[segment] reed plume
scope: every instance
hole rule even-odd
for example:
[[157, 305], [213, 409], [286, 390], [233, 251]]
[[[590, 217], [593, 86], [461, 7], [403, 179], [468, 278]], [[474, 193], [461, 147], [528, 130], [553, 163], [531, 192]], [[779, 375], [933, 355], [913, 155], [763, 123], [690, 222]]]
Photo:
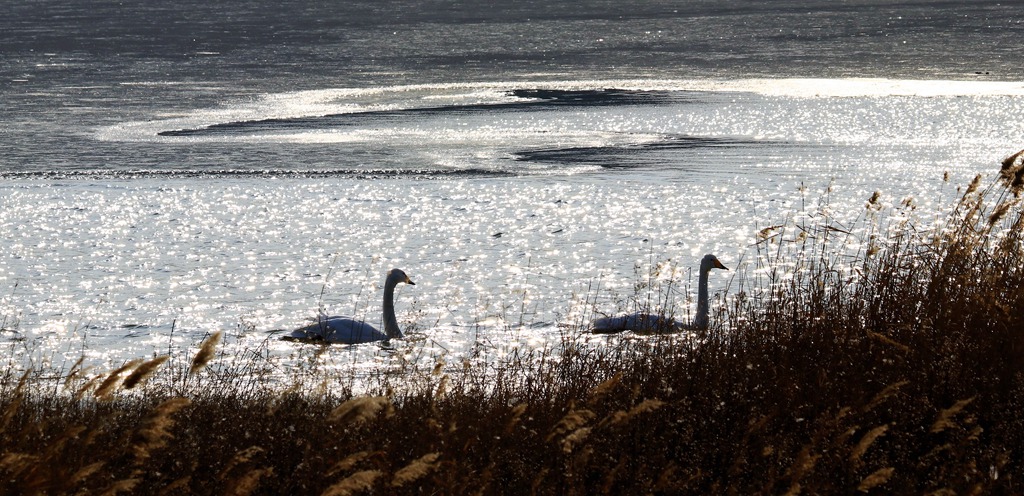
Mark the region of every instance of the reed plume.
[[869, 403], [862, 408], [862, 411], [867, 412], [898, 393], [899, 389], [910, 383], [904, 380], [890, 384], [872, 398]]
[[976, 192], [980, 186], [983, 175], [979, 173], [974, 178], [971, 182], [962, 197], [966, 199], [966, 198]]
[[1024, 188], [1024, 166], [1022, 166], [1017, 168], [1012, 180], [1010, 183], [1010, 187], [1012, 192], [1015, 196], [1019, 196]]
[[80, 376], [83, 372], [82, 367], [85, 357], [83, 353], [72, 366], [69, 371], [63, 383], [65, 388], [69, 387], [71, 383]]
[[812, 454], [813, 446], [808, 444], [803, 446], [796, 458], [794, 462], [789, 469], [789, 475], [794, 485], [799, 483], [807, 473], [813, 470], [818, 461], [822, 455], [820, 454]]
[[161, 489], [158, 495], [161, 496], [165, 495], [188, 494], [188, 487], [192, 480], [192, 475], [186, 475], [175, 480]]
[[101, 493], [102, 496], [115, 496], [118, 494], [127, 492], [128, 493], [132, 492], [141, 481], [138, 477], [133, 477], [131, 478], [119, 480], [110, 485], [106, 490]]
[[347, 496], [371, 489], [377, 480], [384, 474], [378, 470], [366, 470], [357, 472], [329, 487], [322, 494], [322, 496]]
[[973, 397], [958, 401], [950, 407], [941, 411], [940, 412], [938, 417], [931, 427], [930, 432], [934, 433], [938, 433], [948, 428], [955, 427], [955, 425], [953, 418], [976, 398]]
[[106, 465], [106, 461], [98, 461], [85, 466], [76, 471], [72, 476], [70, 480], [70, 486], [74, 486], [79, 484], [86, 480], [96, 473]]
[[444, 397], [447, 391], [450, 380], [450, 376], [444, 374], [439, 381], [434, 397], [435, 402], [436, 401]]
[[675, 461], [669, 461], [667, 465], [659, 474], [653, 489], [658, 493], [662, 493], [675, 487], [678, 487], [677, 476], [679, 468]]
[[589, 436], [593, 428], [589, 427], [581, 427], [572, 431], [563, 438], [561, 442], [562, 452], [566, 454], [572, 453], [575, 450], [576, 446], [584, 442]]
[[194, 374], [203, 369], [213, 358], [215, 354], [215, 350], [221, 339], [223, 331], [218, 331], [206, 338], [201, 345], [199, 350], [192, 361], [189, 373]]
[[1021, 150], [1003, 160], [1000, 172], [1000, 177], [1003, 182], [1011, 191], [1015, 195], [1019, 196], [1024, 186], [1024, 150]]
[[512, 410], [510, 418], [506, 424], [504, 431], [505, 434], [511, 433], [514, 428], [520, 421], [522, 416], [528, 409], [529, 404], [524, 402], [516, 405]]
[[250, 470], [241, 477], [234, 481], [230, 484], [226, 494], [233, 496], [247, 496], [254, 493], [259, 486], [261, 479], [265, 477], [271, 477], [274, 472], [273, 466], [272, 467], [262, 468]]
[[342, 472], [346, 472], [352, 469], [359, 463], [373, 454], [372, 452], [366, 451], [359, 451], [361, 452], [354, 453], [348, 456], [337, 463], [328, 470], [325, 475], [330, 477]]
[[258, 446], [251, 446], [238, 452], [226, 465], [220, 472], [218, 475], [218, 479], [223, 479], [237, 466], [249, 463], [254, 457], [264, 452], [265, 450]]
[[415, 460], [395, 473], [394, 477], [391, 483], [391, 487], [401, 487], [408, 483], [413, 482], [433, 471], [437, 466], [437, 461], [441, 453], [430, 453]]
[[1005, 158], [1001, 163], [1001, 167], [1000, 174], [1006, 179], [1008, 179], [1015, 175], [1018, 168], [1024, 166], [1024, 150], [1021, 150]]
[[141, 364], [133, 370], [131, 374], [124, 380], [123, 385], [124, 389], [132, 389], [138, 385], [142, 384], [149, 379], [156, 370], [165, 362], [169, 359], [169, 355], [162, 355]]
[[776, 231], [784, 227], [784, 225], [773, 225], [764, 228], [759, 231], [756, 236], [756, 240], [760, 243], [777, 236]]
[[588, 405], [594, 406], [600, 403], [621, 381], [622, 377], [622, 373], [620, 372], [611, 378], [602, 382], [591, 391], [588, 401]]
[[883, 425], [873, 428], [864, 435], [855, 447], [850, 456], [850, 461], [857, 465], [859, 464], [863, 456], [874, 442], [877, 439], [886, 433], [889, 428], [889, 424], [883, 424]]
[[26, 371], [21, 376], [17, 384], [13, 390], [8, 393], [10, 397], [9, 403], [4, 409], [3, 415], [0, 418], [0, 433], [6, 431], [11, 421], [17, 413], [24, 399], [24, 392], [30, 371]]
[[134, 359], [127, 362], [120, 367], [111, 372], [103, 382], [99, 386], [94, 393], [94, 397], [101, 399], [108, 399], [120, 382], [121, 374], [136, 367], [142, 360]]
[[16, 476], [30, 469], [39, 459], [38, 455], [25, 453], [9, 452], [0, 457], [0, 470], [12, 473]]
[[586, 409], [571, 409], [552, 429], [545, 441], [550, 441], [556, 437], [575, 430], [590, 422], [597, 415], [593, 412]]
[[994, 225], [1006, 215], [1009, 211], [1017, 202], [1016, 200], [1007, 200], [998, 205], [989, 217], [988, 220], [989, 225]]
[[86, 393], [93, 389], [104, 377], [103, 375], [97, 375], [87, 381], [81, 386], [79, 387], [74, 396], [74, 400], [79, 400], [84, 397]]
[[890, 346], [904, 353], [908, 353], [911, 351], [909, 347], [883, 334], [871, 331], [867, 331], [866, 333], [868, 337], [879, 342]]
[[881, 193], [880, 191], [875, 191], [864, 206], [869, 210], [878, 210], [882, 207], [880, 203]]
[[546, 468], [542, 468], [533, 479], [531, 483], [530, 492], [531, 495], [535, 495], [539, 493], [539, 489], [550, 472], [550, 469]]
[[386, 397], [381, 396], [375, 397], [369, 396], [353, 398], [343, 403], [330, 412], [328, 419], [333, 422], [355, 425], [371, 420], [376, 417], [379, 413], [383, 412], [386, 418], [390, 416], [394, 413], [394, 408], [390, 400]]
[[893, 467], [886, 467], [877, 470], [863, 479], [858, 486], [858, 491], [867, 492], [874, 488], [884, 484], [892, 477], [895, 471]]
[[175, 422], [172, 417], [177, 412], [192, 402], [185, 398], [171, 398], [156, 406], [153, 410], [142, 422], [140, 427], [136, 432], [132, 450], [135, 455], [135, 463], [140, 464], [150, 457], [151, 453], [155, 450], [165, 447], [168, 440], [173, 437], [170, 431]]
[[656, 399], [647, 399], [627, 411], [616, 411], [611, 418], [610, 424], [614, 426], [627, 423], [635, 417], [644, 413], [652, 412], [662, 407], [666, 403]]

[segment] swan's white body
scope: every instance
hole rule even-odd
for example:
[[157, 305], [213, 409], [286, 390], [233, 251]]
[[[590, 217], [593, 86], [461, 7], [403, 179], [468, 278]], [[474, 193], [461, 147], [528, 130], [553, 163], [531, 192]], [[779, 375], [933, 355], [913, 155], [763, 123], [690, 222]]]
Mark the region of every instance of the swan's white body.
[[367, 323], [347, 317], [319, 315], [316, 322], [293, 331], [285, 339], [308, 341], [321, 341], [333, 343], [352, 344], [387, 340], [393, 338], [402, 338], [403, 334], [398, 325], [394, 309], [394, 290], [398, 283], [405, 283], [411, 285], [416, 285], [402, 270], [393, 269], [388, 273], [384, 288], [383, 309], [384, 333]]
[[595, 333], [613, 333], [627, 331], [632, 331], [640, 333], [665, 333], [678, 332], [684, 330], [704, 330], [708, 328], [710, 315], [709, 306], [708, 277], [710, 271], [714, 268], [728, 270], [713, 254], [707, 254], [702, 259], [699, 270], [697, 311], [692, 324], [688, 325], [680, 323], [669, 317], [662, 315], [639, 312], [625, 315], [599, 318], [593, 321], [591, 330]]

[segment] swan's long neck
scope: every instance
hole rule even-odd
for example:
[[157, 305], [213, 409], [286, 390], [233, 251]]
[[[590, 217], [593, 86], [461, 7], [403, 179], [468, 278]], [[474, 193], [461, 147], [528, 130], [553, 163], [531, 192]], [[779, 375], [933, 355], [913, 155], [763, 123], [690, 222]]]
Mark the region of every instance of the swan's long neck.
[[696, 314], [693, 322], [693, 326], [698, 329], [707, 329], [709, 324], [709, 301], [708, 278], [711, 267], [704, 264], [700, 267], [698, 286], [698, 298]]
[[390, 276], [386, 281], [384, 290], [383, 305], [383, 317], [385, 334], [390, 338], [400, 338], [404, 336], [398, 325], [394, 307], [394, 291], [398, 281]]

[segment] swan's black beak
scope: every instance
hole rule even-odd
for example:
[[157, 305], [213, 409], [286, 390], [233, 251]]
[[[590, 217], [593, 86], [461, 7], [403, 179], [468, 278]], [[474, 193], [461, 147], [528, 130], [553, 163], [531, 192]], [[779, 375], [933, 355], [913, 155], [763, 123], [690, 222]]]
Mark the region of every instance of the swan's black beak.
[[409, 285], [415, 285], [415, 283], [409, 278], [407, 276], [404, 282]]
[[719, 269], [728, 270], [729, 270], [728, 267], [724, 266], [721, 262], [716, 259], [714, 262], [714, 267]]

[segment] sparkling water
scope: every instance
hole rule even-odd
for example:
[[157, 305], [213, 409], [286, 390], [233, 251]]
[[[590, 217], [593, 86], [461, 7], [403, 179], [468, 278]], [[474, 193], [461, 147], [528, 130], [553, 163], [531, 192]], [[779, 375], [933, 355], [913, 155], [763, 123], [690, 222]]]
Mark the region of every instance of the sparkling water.
[[[1019, 14], [996, 4], [897, 11], [862, 1], [844, 9], [815, 6], [809, 18], [796, 7], [697, 2], [684, 9], [653, 1], [633, 10], [598, 1], [585, 16], [565, 6], [443, 11], [419, 2], [385, 2], [293, 10], [273, 4], [83, 7], [40, 4], [16, 7], [4, 27], [2, 156], [0, 160], [0, 335], [15, 362], [63, 364], [85, 354], [91, 364], [106, 366], [162, 353], [190, 352], [209, 332], [226, 331], [223, 361], [259, 350], [287, 365], [309, 353], [307, 345], [277, 341], [279, 331], [301, 326], [320, 311], [359, 317], [379, 327], [383, 278], [390, 267], [403, 268], [417, 284], [399, 287], [396, 307], [407, 337], [392, 351], [372, 345], [334, 347], [315, 358], [325, 366], [361, 369], [386, 365], [395, 354], [411, 360], [494, 358], [512, 351], [550, 346], [594, 315], [628, 310], [649, 296], [638, 282], [672, 283], [676, 313], [693, 312], [697, 262], [711, 252], [734, 270], [711, 275], [712, 292], [724, 292], [749, 262], [757, 233], [824, 201], [834, 221], [854, 226], [875, 190], [888, 205], [912, 199], [922, 217], [939, 215], [975, 173], [993, 174], [1000, 159], [1024, 145], [1024, 91], [1019, 67], [1003, 58], [1021, 27]], [[166, 19], [185, 26], [152, 34]]]

